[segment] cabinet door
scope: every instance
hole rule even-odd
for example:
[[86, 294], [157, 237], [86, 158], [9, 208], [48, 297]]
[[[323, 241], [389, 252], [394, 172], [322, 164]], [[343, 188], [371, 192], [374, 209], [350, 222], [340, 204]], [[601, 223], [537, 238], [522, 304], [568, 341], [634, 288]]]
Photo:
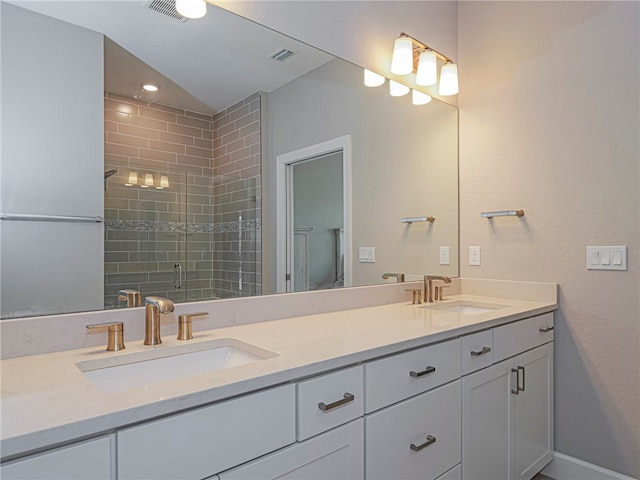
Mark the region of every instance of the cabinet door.
[[522, 354], [516, 358], [516, 363], [521, 372], [520, 384], [524, 387], [515, 397], [515, 450], [516, 480], [528, 480], [532, 478], [548, 463], [552, 460], [553, 452], [553, 343], [549, 343], [530, 351]]
[[462, 478], [469, 480], [508, 480], [512, 469], [513, 449], [513, 420], [514, 416], [512, 395], [512, 361], [505, 361], [462, 378]]
[[348, 424], [308, 440], [283, 449], [277, 452], [218, 475], [219, 480], [270, 480], [274, 479], [307, 480], [356, 480], [364, 478], [364, 458], [363, 419], [358, 419]]
[[58, 449], [11, 463], [3, 465], [0, 469], [0, 477], [5, 480], [27, 480], [44, 479], [48, 480], [57, 479], [80, 480], [98, 479], [105, 480], [111, 478], [111, 465], [110, 440], [107, 436], [98, 439]]

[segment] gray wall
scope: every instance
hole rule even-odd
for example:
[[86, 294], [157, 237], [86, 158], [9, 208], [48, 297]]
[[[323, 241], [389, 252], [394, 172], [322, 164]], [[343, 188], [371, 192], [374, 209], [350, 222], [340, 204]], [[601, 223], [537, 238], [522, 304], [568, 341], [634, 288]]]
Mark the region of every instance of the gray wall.
[[[0, 211], [10, 213], [80, 216], [103, 216], [103, 131], [102, 108], [103, 84], [103, 40], [100, 34], [38, 15], [3, 2], [1, 6], [2, 90], [1, 194]], [[102, 309], [103, 246], [103, 224], [78, 224], [43, 222], [15, 222], [1, 221], [0, 225], [2, 250], [0, 287], [3, 317]], [[77, 285], [71, 293], [69, 284]], [[38, 298], [37, 306], [32, 304], [34, 298]]]

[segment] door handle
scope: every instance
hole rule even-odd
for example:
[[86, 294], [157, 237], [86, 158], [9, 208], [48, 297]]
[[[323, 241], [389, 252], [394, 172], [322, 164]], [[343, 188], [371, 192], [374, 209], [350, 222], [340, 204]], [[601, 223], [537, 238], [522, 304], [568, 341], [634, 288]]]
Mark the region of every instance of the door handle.
[[180, 289], [182, 285], [182, 268], [181, 264], [177, 263], [174, 266], [174, 288], [176, 289]]

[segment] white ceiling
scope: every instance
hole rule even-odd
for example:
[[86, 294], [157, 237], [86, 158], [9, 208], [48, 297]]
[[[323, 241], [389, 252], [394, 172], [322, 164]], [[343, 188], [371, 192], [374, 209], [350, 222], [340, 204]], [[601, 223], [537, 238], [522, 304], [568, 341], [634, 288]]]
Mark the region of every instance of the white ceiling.
[[[271, 91], [335, 58], [328, 54], [210, 4], [206, 16], [198, 20], [191, 19], [182, 23], [147, 8], [148, 1], [135, 0], [115, 1], [77, 0], [68, 1], [48, 0], [11, 0], [12, 4], [102, 33], [118, 45], [105, 41], [105, 90], [133, 97], [142, 94], [141, 83], [148, 81], [161, 85], [160, 91], [153, 96], [146, 95], [147, 100], [206, 113], [218, 112], [258, 91]], [[283, 47], [295, 53], [281, 63], [268, 57]], [[147, 64], [139, 64], [135, 57]]]

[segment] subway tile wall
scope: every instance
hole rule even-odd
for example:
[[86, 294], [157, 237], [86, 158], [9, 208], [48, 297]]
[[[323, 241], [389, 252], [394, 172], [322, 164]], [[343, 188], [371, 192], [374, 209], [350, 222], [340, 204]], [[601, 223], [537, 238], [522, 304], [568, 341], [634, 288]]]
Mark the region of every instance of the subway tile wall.
[[[141, 291], [143, 296], [156, 295], [167, 297], [177, 302], [259, 294], [260, 268], [256, 264], [260, 257], [260, 195], [257, 187], [260, 183], [260, 95], [256, 94], [214, 117], [180, 109], [105, 93], [105, 171], [114, 169], [118, 172], [105, 181], [105, 309], [120, 306], [116, 293], [121, 289], [129, 288]], [[128, 187], [130, 173], [135, 171], [137, 183]], [[166, 177], [169, 187], [159, 189], [161, 177]], [[237, 130], [235, 141], [226, 136], [230, 129]], [[142, 187], [150, 174], [154, 185]], [[215, 118], [227, 116], [219, 128]], [[217, 132], [224, 126], [226, 134]]]

